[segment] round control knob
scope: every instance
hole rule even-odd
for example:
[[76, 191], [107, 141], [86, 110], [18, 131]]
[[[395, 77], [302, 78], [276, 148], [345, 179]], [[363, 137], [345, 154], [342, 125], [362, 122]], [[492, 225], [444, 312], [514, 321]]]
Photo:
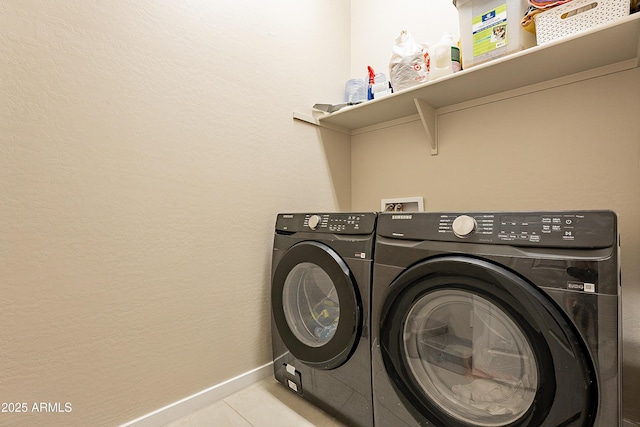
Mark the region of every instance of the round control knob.
[[321, 218], [319, 215], [313, 215], [309, 217], [308, 224], [311, 229], [314, 230], [317, 228], [320, 222]]
[[456, 218], [453, 222], [452, 227], [454, 234], [459, 237], [466, 237], [472, 234], [475, 230], [477, 225], [475, 220], [473, 217], [466, 215], [461, 215]]

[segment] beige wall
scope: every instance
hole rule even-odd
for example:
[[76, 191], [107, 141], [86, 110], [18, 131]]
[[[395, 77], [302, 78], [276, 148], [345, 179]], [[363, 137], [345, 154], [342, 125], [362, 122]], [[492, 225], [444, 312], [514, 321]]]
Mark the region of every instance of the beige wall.
[[420, 121], [352, 136], [352, 207], [356, 210], [379, 210], [380, 198], [415, 196], [423, 196], [427, 211], [603, 209], [612, 209], [618, 213], [622, 246], [624, 341], [624, 397], [625, 417], [640, 422], [640, 281], [640, 119], [640, 68], [445, 114], [439, 116], [439, 154], [431, 157]]
[[292, 112], [326, 99], [340, 99], [348, 71], [349, 5], [341, 0], [212, 2], [196, 0], [182, 1], [10, 1], [0, 4], [0, 398], [8, 402], [59, 402], [71, 402], [72, 413], [0, 415], [0, 426], [104, 426], [121, 424], [271, 361], [269, 310], [269, 281], [273, 224], [278, 211], [349, 209], [350, 151], [345, 135], [327, 133], [321, 141], [315, 128], [292, 120]]

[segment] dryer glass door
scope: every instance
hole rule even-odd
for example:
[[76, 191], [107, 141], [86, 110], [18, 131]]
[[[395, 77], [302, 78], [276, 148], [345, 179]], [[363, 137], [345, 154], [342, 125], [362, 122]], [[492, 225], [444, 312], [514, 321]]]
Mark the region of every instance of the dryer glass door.
[[552, 301], [533, 285], [505, 268], [486, 261], [464, 256], [448, 256], [429, 259], [413, 265], [398, 276], [391, 284], [381, 312], [380, 333], [380, 346], [385, 367], [391, 382], [405, 406], [416, 419], [443, 426], [521, 427], [528, 426], [592, 425], [597, 409], [597, 384], [591, 360], [579, 335]]
[[523, 333], [510, 317], [490, 301], [478, 295], [456, 289], [445, 289], [432, 292], [416, 301], [409, 311], [403, 331], [406, 361], [414, 377], [426, 395], [443, 410], [455, 418], [473, 425], [507, 425], [519, 419], [529, 409], [535, 398], [538, 385], [536, 358], [528, 341]]

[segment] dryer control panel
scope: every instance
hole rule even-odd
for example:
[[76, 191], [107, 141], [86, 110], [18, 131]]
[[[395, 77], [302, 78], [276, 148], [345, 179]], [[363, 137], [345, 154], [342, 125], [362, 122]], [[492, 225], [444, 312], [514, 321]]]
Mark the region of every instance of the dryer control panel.
[[375, 230], [377, 214], [372, 212], [360, 212], [358, 213], [322, 213], [314, 214], [310, 213], [306, 214], [302, 213], [290, 214], [278, 214], [276, 225], [276, 231], [289, 232], [310, 232], [340, 234], [372, 234]]
[[457, 241], [498, 244], [505, 244], [517, 246], [538, 246], [576, 248], [577, 247], [590, 248], [615, 246], [617, 240], [616, 219], [615, 213], [608, 211], [560, 211], [556, 212], [487, 212], [465, 213], [435, 213], [381, 214], [378, 221], [378, 236], [416, 240]]

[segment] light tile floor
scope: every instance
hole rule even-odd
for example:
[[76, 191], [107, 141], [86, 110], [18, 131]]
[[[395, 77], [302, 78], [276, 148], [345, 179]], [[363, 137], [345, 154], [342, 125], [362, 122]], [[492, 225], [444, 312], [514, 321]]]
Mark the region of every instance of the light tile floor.
[[220, 401], [165, 426], [166, 427], [327, 427], [348, 427], [313, 405], [287, 389], [272, 377], [268, 377]]
[[[268, 377], [218, 402], [174, 422], [168, 424], [163, 427], [348, 427], [300, 397], [289, 391], [272, 377]], [[626, 420], [622, 422], [624, 427], [640, 427], [640, 426]]]

